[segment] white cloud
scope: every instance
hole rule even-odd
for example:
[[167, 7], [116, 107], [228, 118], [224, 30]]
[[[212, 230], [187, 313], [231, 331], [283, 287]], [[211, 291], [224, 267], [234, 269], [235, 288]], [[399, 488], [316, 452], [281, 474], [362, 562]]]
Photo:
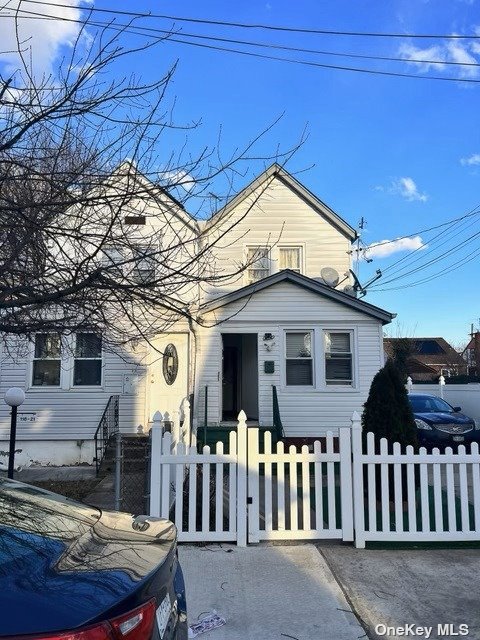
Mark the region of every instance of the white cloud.
[[[410, 69], [413, 65], [421, 73], [426, 73], [430, 71], [440, 73], [447, 71], [451, 77], [457, 77], [461, 79], [480, 77], [480, 68], [475, 66], [468, 66], [480, 64], [480, 50], [480, 44], [475, 41], [445, 40], [447, 41], [424, 48], [417, 47], [409, 42], [405, 42], [401, 44], [398, 50], [398, 54], [403, 58], [417, 61], [409, 64]], [[479, 36], [480, 28], [476, 26], [475, 32]], [[460, 64], [447, 66], [447, 62]]]
[[167, 189], [180, 186], [187, 191], [192, 190], [195, 185], [195, 179], [191, 175], [181, 169], [176, 171], [169, 171], [159, 172], [159, 178], [161, 182]]
[[[76, 40], [81, 29], [81, 25], [75, 22], [68, 22], [64, 20], [77, 20], [82, 19], [82, 9], [88, 2], [80, 0], [50, 0], [51, 5], [43, 5], [39, 8], [35, 8], [31, 5], [22, 4], [19, 0], [11, 0], [2, 4], [0, 11], [0, 61], [5, 67], [7, 73], [12, 73], [19, 67], [20, 59], [16, 36], [16, 28], [18, 27], [19, 38], [24, 56], [28, 65], [31, 58], [34, 75], [49, 74], [55, 70], [55, 63], [61, 53], [63, 46], [72, 47]], [[42, 12], [42, 18], [35, 19], [30, 15], [21, 13], [22, 10]], [[43, 19], [49, 16], [57, 16], [63, 18], [63, 20]], [[21, 4], [17, 22], [15, 20], [15, 12]]]
[[426, 202], [428, 198], [428, 195], [420, 192], [414, 180], [410, 177], [401, 177], [392, 181], [390, 192], [395, 194], [399, 194], [408, 201], [417, 201]]
[[467, 157], [464, 157], [460, 159], [460, 163], [464, 166], [471, 166], [480, 165], [480, 153], [475, 153]]
[[446, 65], [444, 64], [433, 64], [429, 61], [438, 61], [442, 63], [446, 61], [446, 54], [440, 45], [433, 45], [423, 49], [415, 46], [409, 43], [402, 43], [398, 52], [401, 57], [410, 60], [417, 60], [421, 62], [414, 62], [414, 64], [422, 74], [432, 69], [444, 69]]
[[406, 251], [421, 250], [425, 249], [428, 245], [424, 244], [420, 236], [414, 236], [416, 237], [405, 238], [401, 238], [393, 240], [385, 240], [373, 243], [370, 244], [364, 251], [364, 256], [367, 258], [384, 258], [396, 253]]

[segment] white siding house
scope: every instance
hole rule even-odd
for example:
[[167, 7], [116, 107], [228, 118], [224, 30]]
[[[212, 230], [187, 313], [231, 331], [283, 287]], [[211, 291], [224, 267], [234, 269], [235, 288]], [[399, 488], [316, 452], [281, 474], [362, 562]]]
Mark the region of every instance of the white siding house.
[[[206, 423], [210, 430], [231, 424], [242, 408], [250, 421], [264, 427], [273, 425], [273, 386], [276, 390], [282, 423], [287, 437], [313, 437], [349, 424], [353, 410], [361, 411], [373, 377], [384, 362], [382, 326], [394, 316], [342, 291], [350, 283], [351, 245], [357, 233], [341, 218], [281, 167], [274, 164], [206, 223], [197, 223], [170, 202], [165, 217], [165, 243], [171, 232], [210, 246], [221, 237], [221, 241], [213, 247], [211, 269], [216, 274], [227, 274], [238, 268], [242, 272], [205, 291], [195, 310], [196, 322], [180, 321], [147, 345], [141, 342], [124, 353], [92, 353], [101, 364], [78, 365], [74, 350], [62, 358], [56, 386], [36, 385], [34, 369], [47, 373], [58, 365], [36, 363], [35, 345], [6, 344], [1, 361], [0, 395], [10, 386], [19, 386], [27, 390], [16, 441], [19, 463], [68, 464], [93, 461], [93, 435], [111, 395], [120, 396], [120, 426], [125, 433], [147, 428], [154, 412], [175, 412], [185, 397], [194, 395], [194, 423], [200, 428]], [[0, 405], [0, 456], [8, 450], [9, 415], [6, 405]], [[76, 375], [84, 369], [102, 368], [93, 385], [76, 385]], [[326, 266], [338, 272], [338, 285], [327, 286], [320, 276]], [[147, 198], [137, 208], [148, 220], [150, 205]], [[194, 296], [187, 291], [181, 293], [187, 305]], [[176, 362], [176, 374], [170, 376], [169, 361]]]

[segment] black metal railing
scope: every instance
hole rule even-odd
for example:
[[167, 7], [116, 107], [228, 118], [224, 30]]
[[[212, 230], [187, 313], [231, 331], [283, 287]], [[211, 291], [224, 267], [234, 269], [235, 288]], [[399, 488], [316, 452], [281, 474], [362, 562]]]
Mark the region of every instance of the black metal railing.
[[95, 458], [96, 472], [98, 475], [101, 464], [104, 458], [108, 446], [114, 437], [119, 431], [119, 395], [112, 395], [109, 399], [94, 435]]
[[205, 386], [205, 391], [204, 412], [203, 437], [203, 445], [207, 445], [207, 434], [208, 412], [208, 386]]
[[281, 419], [276, 386], [272, 385], [273, 420], [273, 426], [277, 439], [280, 439], [284, 437], [284, 431]]

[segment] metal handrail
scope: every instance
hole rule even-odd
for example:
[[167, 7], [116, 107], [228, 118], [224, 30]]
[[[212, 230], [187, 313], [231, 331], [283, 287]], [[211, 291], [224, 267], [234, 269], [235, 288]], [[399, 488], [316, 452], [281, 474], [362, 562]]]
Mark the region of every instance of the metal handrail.
[[112, 395], [109, 399], [98, 425], [94, 435], [95, 461], [97, 476], [106, 452], [107, 447], [113, 436], [119, 432], [119, 395]]
[[272, 410], [273, 418], [273, 426], [278, 439], [285, 437], [283, 426], [281, 419], [279, 406], [276, 386], [272, 384], [272, 398], [273, 412]]

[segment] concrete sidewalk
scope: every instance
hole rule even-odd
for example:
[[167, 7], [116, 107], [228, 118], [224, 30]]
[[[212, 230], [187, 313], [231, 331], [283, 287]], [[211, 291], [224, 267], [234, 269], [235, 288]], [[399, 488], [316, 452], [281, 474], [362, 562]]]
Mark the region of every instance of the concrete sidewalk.
[[190, 624], [206, 613], [214, 609], [226, 620], [226, 625], [199, 637], [214, 640], [285, 640], [291, 638], [302, 640], [356, 640], [366, 635], [350, 608], [326, 563], [314, 545], [288, 546], [273, 546], [261, 545], [244, 549], [231, 545], [211, 545], [207, 547], [179, 546], [179, 554], [186, 581], [188, 616]]
[[[441, 637], [453, 638], [458, 634], [461, 623], [469, 626], [468, 640], [480, 640], [480, 609], [479, 604], [480, 582], [480, 549], [357, 549], [347, 545], [319, 543], [319, 548], [361, 619], [372, 640], [380, 640], [385, 636], [374, 632], [378, 624], [397, 628], [410, 622], [419, 627], [432, 627], [431, 640]], [[442, 635], [437, 633], [439, 624], [451, 624], [457, 633]], [[389, 640], [397, 640], [401, 634], [389, 635]]]

